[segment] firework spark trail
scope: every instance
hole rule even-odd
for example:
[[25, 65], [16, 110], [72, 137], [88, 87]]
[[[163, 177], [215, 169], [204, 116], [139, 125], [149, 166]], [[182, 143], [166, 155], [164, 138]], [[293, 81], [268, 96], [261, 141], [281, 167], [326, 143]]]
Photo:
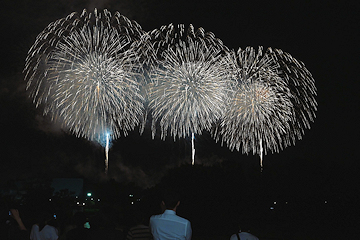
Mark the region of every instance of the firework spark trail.
[[[154, 68], [156, 68], [165, 60], [163, 56], [163, 52], [168, 50], [169, 48], [173, 48], [181, 42], [187, 41], [187, 39], [191, 39], [198, 42], [204, 46], [215, 48], [220, 51], [228, 51], [228, 49], [223, 43], [220, 39], [216, 38], [212, 32], [207, 32], [202, 28], [195, 29], [191, 23], [186, 30], [183, 24], [176, 25], [175, 27], [172, 23], [168, 25], [162, 25], [159, 29], [155, 29], [143, 35], [141, 41], [135, 42], [132, 46], [137, 53], [144, 68], [150, 71]], [[151, 81], [152, 79], [148, 79]]]
[[288, 53], [282, 51], [278, 49], [271, 50], [270, 48], [269, 54], [273, 59], [275, 61], [279, 64], [279, 68], [277, 69], [277, 73], [287, 84], [289, 88], [291, 95], [291, 100], [294, 106], [295, 112], [294, 111], [296, 121], [294, 123], [291, 127], [295, 135], [291, 137], [294, 145], [296, 138], [301, 139], [304, 134], [304, 129], [310, 129], [310, 123], [314, 121], [316, 117], [317, 105], [316, 99], [317, 91], [314, 80], [311, 73], [309, 72], [304, 63], [294, 58]]
[[191, 137], [192, 145], [192, 165], [196, 164], [195, 163], [195, 144], [194, 143], [195, 137], [193, 132]]
[[24, 71], [26, 73], [27, 87], [36, 106], [44, 104], [44, 115], [49, 114], [53, 120], [61, 123], [63, 128], [67, 129], [78, 137], [84, 137], [93, 141], [97, 141], [103, 145], [104, 132], [109, 131], [114, 139], [118, 138], [121, 134], [127, 135], [127, 131], [132, 130], [140, 123], [143, 113], [143, 98], [141, 94], [141, 86], [135, 77], [138, 72], [136, 63], [137, 57], [130, 48], [131, 43], [139, 39], [144, 32], [139, 25], [116, 12], [113, 16], [106, 10], [99, 12], [95, 9], [93, 14], [85, 11], [81, 14], [73, 13], [48, 25], [38, 36], [34, 44], [29, 51]]
[[[302, 126], [309, 128], [309, 120], [313, 121], [316, 108], [314, 80], [304, 66], [300, 64], [295, 60], [286, 56], [279, 54], [283, 52], [277, 50], [273, 51], [270, 47], [264, 55], [261, 46], [257, 52], [253, 48], [249, 47], [244, 50], [240, 49], [235, 53], [234, 51], [231, 56], [233, 78], [237, 80], [236, 90], [228, 109], [220, 124], [213, 134], [216, 140], [221, 139], [231, 150], [235, 149], [244, 153], [251, 153], [260, 155], [260, 164], [262, 168], [263, 154], [266, 155], [268, 150], [272, 152], [277, 152], [290, 145], [295, 143], [296, 138], [300, 139], [303, 132]], [[287, 68], [290, 63], [293, 71], [299, 77], [289, 77], [290, 70]], [[304, 73], [301, 79], [299, 72]], [[304, 112], [309, 113], [306, 119]], [[284, 60], [280, 64], [278, 59]]]
[[106, 139], [105, 154], [106, 158], [105, 159], [105, 172], [107, 175], [108, 171], [108, 155], [109, 149], [110, 139], [110, 135], [108, 132], [106, 135]]

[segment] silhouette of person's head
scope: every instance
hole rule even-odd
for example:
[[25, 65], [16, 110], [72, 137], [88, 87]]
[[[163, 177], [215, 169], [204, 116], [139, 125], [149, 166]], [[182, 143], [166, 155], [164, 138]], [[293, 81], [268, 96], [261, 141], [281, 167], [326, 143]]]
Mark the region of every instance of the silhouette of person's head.
[[180, 203], [180, 196], [177, 192], [173, 191], [166, 191], [163, 196], [163, 204], [164, 204], [166, 209], [175, 210]]

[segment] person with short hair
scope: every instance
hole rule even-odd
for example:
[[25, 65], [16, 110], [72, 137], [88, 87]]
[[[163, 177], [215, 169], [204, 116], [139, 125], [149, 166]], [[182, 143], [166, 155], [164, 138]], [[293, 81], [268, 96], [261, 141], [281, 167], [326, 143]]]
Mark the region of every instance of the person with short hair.
[[154, 240], [171, 240], [175, 239], [184, 240], [190, 240], [192, 236], [192, 232], [191, 225], [190, 221], [177, 215], [176, 216], [176, 211], [180, 203], [180, 199], [178, 194], [174, 192], [167, 192], [163, 198], [162, 204], [165, 208], [165, 211], [161, 214], [157, 215], [153, 215], [150, 219], [150, 225], [152, 233]]

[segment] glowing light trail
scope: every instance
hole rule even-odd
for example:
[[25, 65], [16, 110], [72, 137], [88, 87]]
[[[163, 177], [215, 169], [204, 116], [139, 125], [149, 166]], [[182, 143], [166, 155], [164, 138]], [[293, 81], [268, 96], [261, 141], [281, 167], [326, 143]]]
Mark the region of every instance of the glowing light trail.
[[110, 139], [110, 135], [108, 132], [106, 135], [106, 141], [105, 154], [106, 158], [105, 159], [105, 172], [107, 175], [108, 171], [108, 157], [109, 147]]
[[196, 164], [195, 163], [195, 148], [194, 141], [195, 137], [193, 132], [192, 135], [192, 141], [191, 139], [192, 143], [192, 165]]

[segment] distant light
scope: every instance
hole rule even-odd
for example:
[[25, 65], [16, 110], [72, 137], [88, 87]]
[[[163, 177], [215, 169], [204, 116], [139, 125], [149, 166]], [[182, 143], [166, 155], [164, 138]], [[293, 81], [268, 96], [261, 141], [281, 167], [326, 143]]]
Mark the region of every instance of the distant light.
[[97, 200], [100, 201], [100, 199]]
[[87, 196], [90, 197], [92, 196], [92, 193], [88, 192], [90, 193], [87, 193]]
[[270, 207], [271, 210], [274, 210], [274, 207]]
[[78, 198], [78, 196], [75, 197]]
[[89, 229], [90, 228], [90, 224], [91, 223], [87, 222], [84, 224], [84, 228]]
[[135, 202], [131, 202], [132, 206], [134, 203]]
[[325, 199], [324, 203], [327, 204], [327, 201]]
[[49, 200], [50, 201], [52, 201], [51, 197]]
[[86, 203], [83, 203], [83, 207], [85, 204]]
[[140, 201], [142, 199], [138, 198], [137, 201]]
[[287, 204], [288, 204], [288, 202], [284, 202]]
[[93, 201], [93, 198], [91, 198], [91, 201]]
[[133, 197], [133, 195], [131, 194], [129, 194], [129, 197]]
[[81, 203], [77, 202], [77, 206], [78, 205]]
[[278, 202], [274, 201], [274, 205], [278, 204], [276, 203]]

